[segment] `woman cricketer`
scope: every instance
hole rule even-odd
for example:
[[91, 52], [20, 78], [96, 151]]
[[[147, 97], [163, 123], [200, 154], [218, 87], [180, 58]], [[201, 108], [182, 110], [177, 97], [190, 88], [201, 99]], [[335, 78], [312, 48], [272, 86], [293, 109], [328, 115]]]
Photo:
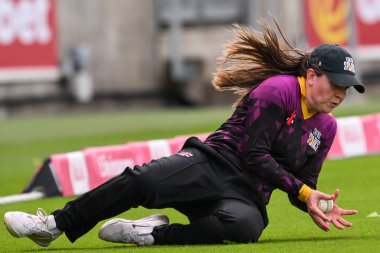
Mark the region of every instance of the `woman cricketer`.
[[[179, 153], [133, 168], [126, 168], [124, 172], [92, 190], [67, 203], [63, 208], [48, 215], [41, 207], [34, 216], [23, 212], [7, 212], [4, 216], [4, 222], [9, 232], [16, 237], [28, 237], [40, 246], [47, 246], [64, 232], [72, 243], [93, 228], [97, 223], [139, 206], [147, 208], [174, 208], [188, 217], [189, 224], [170, 224], [166, 215], [158, 214], [137, 220], [113, 219], [105, 223], [99, 231], [99, 238], [109, 242], [143, 245], [178, 244], [218, 244], [228, 241], [243, 243], [257, 242], [268, 223], [266, 208], [273, 190], [278, 189], [286, 192], [292, 205], [309, 214], [316, 225], [327, 232], [332, 224], [339, 230], [352, 225], [341, 216], [355, 214], [357, 210], [346, 210], [339, 207], [336, 202], [339, 191], [329, 195], [316, 190], [317, 180], [323, 163], [333, 142], [337, 127], [336, 121], [330, 112], [340, 105], [346, 96], [347, 90], [352, 87], [362, 94], [365, 88], [355, 77], [355, 68], [353, 59], [347, 51], [338, 45], [324, 44], [317, 47], [310, 53], [292, 47], [285, 39], [276, 23], [281, 36], [281, 41], [272, 28], [263, 22], [263, 34], [239, 27], [235, 30], [236, 40], [227, 46], [223, 63], [216, 72], [213, 84], [216, 89], [232, 91], [240, 95], [232, 115], [203, 142], [194, 137], [188, 139]], [[324, 213], [316, 206], [321, 199], [334, 201], [334, 208], [328, 213]]]

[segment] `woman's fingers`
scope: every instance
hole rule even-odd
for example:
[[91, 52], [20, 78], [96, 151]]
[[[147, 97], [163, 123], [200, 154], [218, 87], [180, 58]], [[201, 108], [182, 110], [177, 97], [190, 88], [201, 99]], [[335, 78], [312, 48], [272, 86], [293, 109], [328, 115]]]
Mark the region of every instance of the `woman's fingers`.
[[326, 216], [323, 212], [319, 210], [319, 208], [315, 207], [317, 208], [312, 208], [309, 212], [309, 213], [313, 219], [316, 224], [322, 229], [329, 232], [330, 228], [329, 222], [332, 220]]
[[338, 220], [332, 220], [332, 223], [336, 228], [341, 230], [345, 228], [344, 227]]
[[340, 191], [339, 189], [336, 189], [333, 195], [334, 204], [335, 202], [336, 204], [336, 199], [338, 198]]
[[327, 232], [328, 230], [329, 232], [330, 228], [329, 223], [325, 221], [319, 217], [317, 216], [311, 215], [312, 218], [314, 222], [318, 227]]
[[351, 227], [352, 225], [352, 224], [341, 217], [340, 216], [337, 220], [343, 225], [347, 227]]
[[346, 210], [342, 209], [341, 211], [341, 215], [353, 215], [358, 213], [358, 211], [356, 210]]
[[317, 192], [319, 193], [318, 196], [319, 194], [318, 198], [321, 199], [329, 200], [334, 198], [335, 195], [334, 194], [332, 195], [326, 194], [322, 192]]
[[352, 225], [352, 224], [341, 217], [336, 218], [338, 219], [334, 219], [333, 218], [332, 223], [336, 228], [341, 230], [345, 228], [346, 227], [351, 227]]
[[311, 210], [311, 212], [325, 221], [329, 222], [330, 221], [332, 220], [321, 210], [316, 206], [312, 206], [310, 210]]

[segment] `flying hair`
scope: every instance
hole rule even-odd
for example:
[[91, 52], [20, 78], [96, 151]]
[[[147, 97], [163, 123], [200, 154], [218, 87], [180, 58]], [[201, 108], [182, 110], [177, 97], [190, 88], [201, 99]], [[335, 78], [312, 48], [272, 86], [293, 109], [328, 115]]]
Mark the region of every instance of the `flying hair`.
[[233, 31], [236, 39], [225, 46], [225, 50], [222, 57], [219, 60], [219, 66], [216, 71], [212, 83], [215, 89], [219, 91], [231, 91], [240, 96], [233, 106], [238, 106], [242, 100], [251, 90], [255, 88], [264, 80], [272, 76], [283, 74], [301, 76], [306, 76], [306, 69], [305, 65], [309, 55], [306, 51], [293, 47], [285, 37], [277, 21], [272, 18], [280, 37], [280, 39], [273, 28], [270, 27], [267, 22], [262, 19], [259, 22], [263, 31], [260, 32], [247, 27], [235, 24]]

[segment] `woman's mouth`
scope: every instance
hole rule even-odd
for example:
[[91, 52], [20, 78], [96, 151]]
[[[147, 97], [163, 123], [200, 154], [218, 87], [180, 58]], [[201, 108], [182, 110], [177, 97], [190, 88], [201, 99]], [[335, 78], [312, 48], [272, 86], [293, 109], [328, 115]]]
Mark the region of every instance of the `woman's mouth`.
[[340, 104], [336, 102], [330, 102], [329, 105], [331, 108], [334, 108], [338, 106]]

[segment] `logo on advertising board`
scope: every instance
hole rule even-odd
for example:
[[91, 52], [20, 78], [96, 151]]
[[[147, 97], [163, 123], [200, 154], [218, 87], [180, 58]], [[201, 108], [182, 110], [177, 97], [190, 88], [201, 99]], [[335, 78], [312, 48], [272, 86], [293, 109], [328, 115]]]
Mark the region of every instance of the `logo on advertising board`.
[[86, 162], [83, 153], [79, 151], [75, 152], [73, 152], [67, 153], [68, 164], [69, 166], [69, 171], [70, 181], [73, 189], [73, 193], [76, 194], [81, 194], [88, 191], [90, 189], [89, 184], [89, 179]]
[[97, 163], [99, 167], [99, 174], [101, 178], [105, 178], [107, 179], [117, 175], [123, 172], [127, 167], [131, 167], [132, 168], [135, 162], [131, 159], [126, 158], [124, 159], [118, 159], [111, 156], [106, 156], [102, 155], [97, 157], [96, 156]]
[[313, 46], [316, 45], [326, 43], [338, 44], [343, 45], [347, 43], [349, 36], [350, 29], [348, 21], [348, 17], [351, 6], [350, 1], [344, 0], [307, 0], [305, 6], [306, 10], [305, 11], [307, 27], [306, 31], [308, 34], [309, 40]]
[[[368, 46], [379, 46], [380, 42], [379, 29], [380, 31], [380, 1], [376, 0], [305, 0], [304, 8], [305, 30], [310, 48], [325, 43], [338, 44], [343, 46], [348, 45], [349, 37], [355, 35], [356, 42], [358, 47], [365, 48]], [[354, 28], [356, 29], [355, 33], [351, 33]], [[370, 57], [374, 56], [369, 50]], [[352, 21], [349, 20], [352, 15]], [[354, 21], [354, 24], [349, 23]]]
[[52, 31], [49, 22], [49, 11], [51, 7], [51, 1], [47, 0], [32, 0], [24, 1], [4, 0], [0, 0], [0, 45], [10, 45], [18, 40], [21, 44], [28, 45], [35, 43], [42, 44], [48, 44], [52, 37]]
[[[0, 0], [0, 80], [16, 79], [21, 77], [25, 71], [34, 71], [41, 70], [46, 72], [42, 73], [51, 76], [56, 76], [56, 72], [58, 64], [57, 50], [56, 46], [57, 40], [56, 17], [55, 19], [56, 7], [55, 0]], [[11, 70], [17, 73], [9, 72]]]
[[351, 156], [366, 154], [367, 153], [366, 140], [364, 130], [361, 122], [359, 117], [348, 117], [342, 118], [338, 121], [338, 130], [337, 132], [344, 156], [350, 157]]
[[169, 143], [165, 140], [152, 140], [147, 142], [148, 145], [151, 158], [152, 159], [157, 159], [171, 155], [171, 151]]

